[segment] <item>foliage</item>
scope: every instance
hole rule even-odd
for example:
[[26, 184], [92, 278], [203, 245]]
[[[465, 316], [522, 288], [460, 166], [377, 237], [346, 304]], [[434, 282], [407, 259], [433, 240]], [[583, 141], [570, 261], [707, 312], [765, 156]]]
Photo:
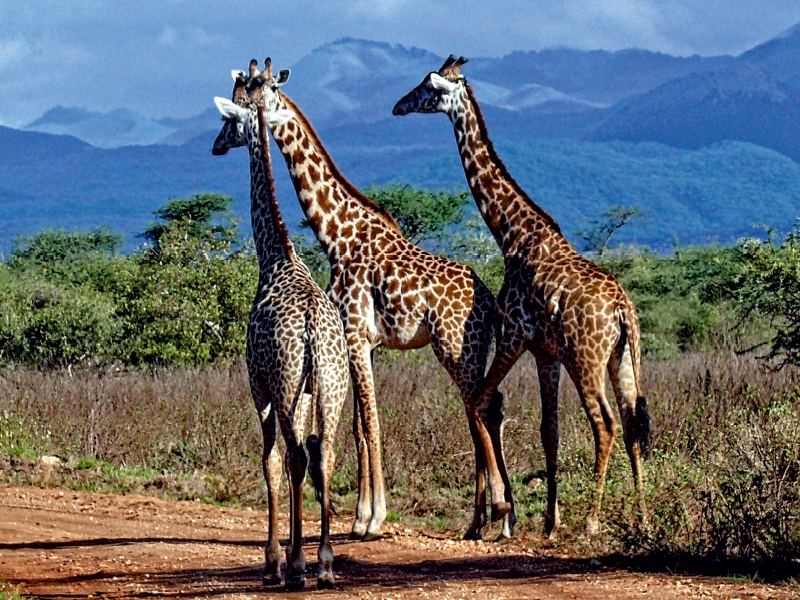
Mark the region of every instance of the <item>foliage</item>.
[[742, 257], [742, 269], [738, 275], [740, 310], [744, 318], [754, 316], [764, 318], [774, 326], [775, 333], [771, 340], [768, 358], [777, 360], [782, 364], [800, 364], [800, 221], [792, 231], [781, 240], [774, 230], [770, 230], [767, 240], [750, 239], [741, 241], [738, 247]]
[[13, 586], [2, 581], [0, 581], [0, 600], [23, 600], [24, 598], [17, 587]]
[[151, 223], [141, 236], [153, 243], [156, 248], [160, 248], [162, 237], [180, 232], [188, 239], [202, 240], [208, 244], [211, 250], [225, 250], [237, 241], [237, 231], [239, 219], [231, 212], [232, 197], [210, 193], [203, 193], [180, 199], [171, 199], [162, 207], [153, 212], [161, 222]]
[[[130, 268], [121, 272], [118, 290], [117, 313], [121, 331], [119, 358], [132, 364], [200, 364], [243, 354], [249, 310], [258, 276], [257, 261], [248, 247], [235, 251], [233, 246], [237, 239], [237, 224], [228, 213], [231, 198], [210, 194], [203, 194], [185, 199], [172, 200], [156, 212], [165, 222], [150, 227], [145, 235], [158, 235], [156, 244], [130, 259]], [[226, 220], [227, 225], [213, 224], [214, 219]]]
[[[555, 551], [576, 555], [624, 553], [656, 557], [674, 569], [701, 569], [705, 558], [719, 569], [778, 577], [782, 568], [795, 574], [800, 545], [800, 369], [790, 366], [777, 373], [765, 371], [757, 359], [723, 352], [687, 353], [669, 361], [643, 361], [642, 387], [649, 399], [653, 428], [652, 456], [645, 464], [645, 489], [650, 525], [641, 527], [622, 435], [618, 435], [610, 464], [599, 536], [585, 537], [585, 518], [593, 499], [594, 441], [574, 386], [563, 384], [560, 403], [559, 493], [562, 523]], [[41, 485], [43, 473], [36, 456], [57, 455], [66, 464], [52, 473], [51, 485], [265, 506], [266, 501], [260, 467], [261, 431], [249, 391], [243, 360], [201, 368], [177, 367], [142, 370], [133, 368], [5, 369], [0, 380], [0, 480]], [[460, 396], [429, 348], [419, 352], [380, 351], [375, 354], [374, 369], [383, 438], [389, 509], [404, 519], [462, 532], [469, 522], [474, 496], [472, 443]], [[506, 398], [504, 446], [519, 518], [517, 534], [524, 539], [541, 532], [546, 486], [543, 479], [544, 454], [539, 440], [540, 408], [534, 360], [526, 353], [501, 385]], [[356, 497], [358, 461], [351, 435], [352, 402], [345, 404], [336, 440], [337, 462], [333, 483], [335, 505], [351, 512]], [[484, 536], [490, 539], [497, 533], [497, 525], [489, 525]]]
[[[258, 275], [257, 263], [249, 245], [234, 247], [237, 242], [236, 224], [224, 215], [230, 199], [207, 194], [186, 199], [170, 200], [164, 208], [156, 212], [166, 220], [159, 225], [157, 243], [127, 257], [114, 254], [121, 240], [103, 229], [88, 233], [54, 231], [19, 240], [8, 263], [0, 264], [0, 301], [4, 309], [0, 322], [0, 361], [45, 366], [57, 366], [89, 361], [100, 363], [121, 360], [129, 364], [152, 365], [172, 363], [199, 364], [243, 354], [248, 317]], [[216, 219], [227, 221], [225, 225], [214, 224]]]
[[469, 192], [434, 191], [409, 185], [389, 184], [381, 187], [373, 186], [366, 189], [365, 193], [371, 200], [391, 213], [397, 222], [404, 237], [416, 245], [424, 245], [428, 243], [440, 241], [448, 229], [461, 223], [464, 218], [464, 206], [472, 199]]
[[120, 249], [123, 239], [122, 234], [115, 234], [104, 228], [99, 228], [87, 233], [76, 232], [67, 232], [63, 230], [45, 230], [33, 236], [20, 236], [15, 239], [9, 262], [13, 267], [28, 263], [50, 264], [59, 261], [71, 260], [89, 255], [113, 255]]
[[738, 321], [735, 302], [738, 255], [736, 248], [711, 245], [677, 248], [666, 257], [644, 249], [622, 247], [594, 257], [599, 264], [615, 275], [633, 301], [640, 319], [644, 352], [654, 358], [676, 357], [680, 352], [721, 344], [733, 349], [740, 342], [736, 325]]
[[627, 208], [615, 206], [602, 214], [600, 219], [593, 220], [583, 229], [575, 233], [585, 241], [585, 250], [600, 256], [605, 252], [614, 233], [626, 225], [642, 217], [642, 212], [640, 208], [635, 206]]

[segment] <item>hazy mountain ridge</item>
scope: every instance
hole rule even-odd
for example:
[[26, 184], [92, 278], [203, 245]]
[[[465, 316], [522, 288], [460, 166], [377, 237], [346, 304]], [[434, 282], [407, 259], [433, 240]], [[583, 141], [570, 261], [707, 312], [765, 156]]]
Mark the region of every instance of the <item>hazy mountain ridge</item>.
[[615, 106], [611, 114], [590, 136], [595, 140], [654, 141], [677, 147], [696, 149], [726, 140], [742, 140], [770, 148], [800, 162], [800, 90], [774, 78], [747, 63], [740, 63], [718, 70], [691, 74], [682, 78], [670, 81], [647, 93]]
[[24, 130], [57, 135], [70, 135], [86, 142], [95, 147], [108, 149], [136, 145], [151, 145], [160, 144], [179, 145], [217, 126], [219, 119], [217, 109], [209, 109], [198, 115], [183, 119], [169, 118], [154, 120], [128, 109], [118, 108], [105, 113], [93, 112], [81, 107], [64, 107], [58, 106], [46, 112], [43, 116], [24, 127]]

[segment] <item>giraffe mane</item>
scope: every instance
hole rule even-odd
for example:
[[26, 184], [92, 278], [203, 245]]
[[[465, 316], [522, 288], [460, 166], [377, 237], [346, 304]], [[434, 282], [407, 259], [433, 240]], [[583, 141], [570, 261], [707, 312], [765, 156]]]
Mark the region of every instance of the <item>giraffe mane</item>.
[[466, 91], [474, 109], [480, 133], [483, 139], [489, 154], [490, 158], [499, 170], [501, 174], [512, 186], [530, 208], [541, 217], [544, 219], [547, 224], [559, 234], [562, 234], [560, 227], [553, 217], [531, 199], [529, 195], [524, 191], [509, 172], [507, 168], [497, 153], [489, 136], [485, 121], [478, 103], [471, 86], [465, 84]]
[[400, 228], [396, 221], [389, 211], [373, 202], [354, 185], [343, 175], [323, 144], [309, 120], [305, 115], [290, 98], [283, 93], [279, 91], [280, 96], [291, 111], [295, 111], [295, 120], [299, 121], [310, 137], [317, 141], [317, 146], [316, 150], [326, 159], [331, 170], [331, 174], [335, 177], [350, 195], [359, 200], [360, 203], [372, 213], [379, 217], [384, 223], [400, 234]]
[[281, 211], [277, 202], [275, 187], [269, 155], [269, 139], [267, 133], [267, 126], [263, 106], [257, 107], [257, 116], [259, 123], [259, 137], [263, 147], [263, 160], [265, 164], [265, 170], [267, 177], [267, 184], [270, 196], [270, 203], [275, 223], [282, 238], [284, 247], [293, 255], [294, 253], [294, 248], [290, 240], [289, 232], [283, 220]]

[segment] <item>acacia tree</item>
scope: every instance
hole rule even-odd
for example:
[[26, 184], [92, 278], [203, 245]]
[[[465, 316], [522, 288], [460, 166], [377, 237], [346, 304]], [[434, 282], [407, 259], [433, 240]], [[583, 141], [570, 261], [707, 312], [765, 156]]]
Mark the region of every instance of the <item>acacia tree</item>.
[[605, 252], [614, 233], [631, 222], [642, 218], [643, 214], [640, 208], [635, 206], [626, 208], [621, 206], [614, 206], [602, 214], [601, 218], [590, 221], [587, 227], [575, 233], [585, 241], [584, 250], [600, 256]]
[[212, 252], [219, 251], [228, 253], [238, 241], [238, 226], [240, 221], [231, 210], [233, 199], [228, 196], [211, 193], [195, 194], [187, 198], [169, 199], [164, 206], [154, 211], [159, 221], [150, 224], [140, 236], [153, 244], [151, 253], [161, 258], [170, 246], [181, 245], [181, 240], [191, 243], [196, 251]]
[[131, 259], [131, 266], [119, 288], [117, 314], [121, 324], [120, 353], [126, 362], [143, 365], [176, 363], [199, 364], [243, 353], [248, 314], [258, 276], [258, 268], [250, 245], [239, 246], [238, 221], [230, 210], [232, 198], [215, 194], [200, 194], [182, 199], [171, 199], [155, 213], [161, 221], [148, 226], [142, 236], [153, 243]]
[[770, 350], [765, 358], [777, 360], [780, 367], [789, 364], [800, 365], [800, 219], [791, 231], [782, 241], [775, 230], [768, 230], [767, 240], [747, 239], [737, 244], [740, 254], [737, 280], [739, 307], [742, 320], [756, 316], [767, 321], [775, 332], [768, 343]]

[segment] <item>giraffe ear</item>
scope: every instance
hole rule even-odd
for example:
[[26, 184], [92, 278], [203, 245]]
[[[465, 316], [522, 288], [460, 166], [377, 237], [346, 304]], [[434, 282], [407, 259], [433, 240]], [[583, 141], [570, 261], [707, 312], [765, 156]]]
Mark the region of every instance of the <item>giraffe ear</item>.
[[214, 101], [217, 107], [224, 118], [243, 118], [247, 113], [246, 109], [242, 108], [231, 101], [221, 97], [215, 97]]
[[242, 80], [246, 78], [246, 76], [244, 72], [240, 70], [231, 70], [231, 75], [234, 81], [238, 82], [241, 78]]
[[278, 110], [268, 112], [265, 116], [267, 124], [274, 127], [282, 125], [286, 123], [295, 117], [295, 113], [293, 111], [285, 109], [280, 109]]
[[280, 71], [278, 75], [275, 79], [275, 83], [279, 86], [281, 86], [287, 82], [290, 76], [290, 69], [285, 69]]
[[452, 93], [457, 89], [457, 84], [446, 79], [440, 75], [436, 73], [431, 73], [430, 75], [431, 83], [435, 89], [443, 90], [448, 93]]

